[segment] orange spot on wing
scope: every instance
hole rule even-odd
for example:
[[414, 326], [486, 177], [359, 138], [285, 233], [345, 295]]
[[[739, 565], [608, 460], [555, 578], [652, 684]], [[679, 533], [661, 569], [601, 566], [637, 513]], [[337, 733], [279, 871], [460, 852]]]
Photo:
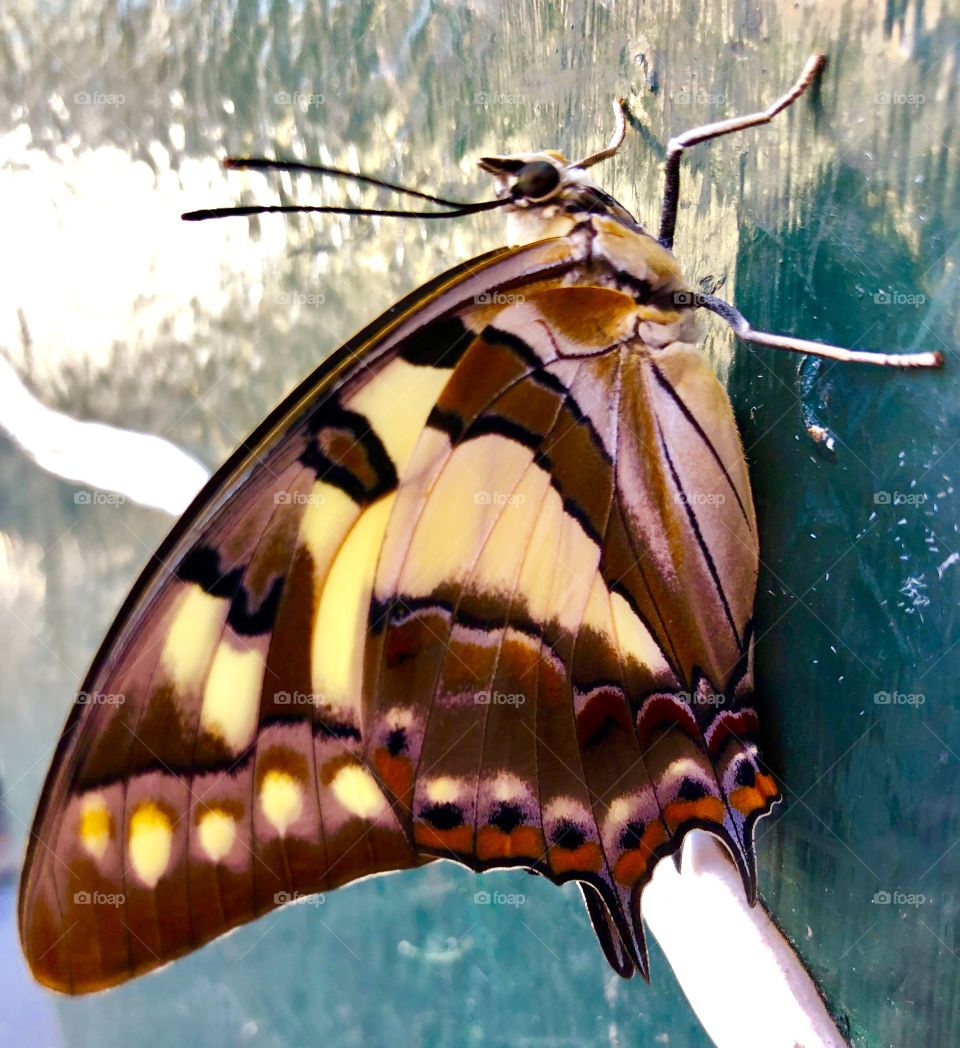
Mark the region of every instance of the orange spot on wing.
[[373, 758], [375, 770], [388, 791], [409, 811], [412, 803], [413, 777], [413, 770], [411, 761], [407, 757], [391, 755], [387, 749], [381, 747], [375, 751]]
[[765, 807], [766, 803], [765, 799], [761, 792], [753, 787], [740, 787], [731, 792], [729, 799], [730, 803], [737, 811], [746, 816], [759, 809]]
[[681, 825], [687, 821], [696, 819], [708, 822], [722, 823], [724, 815], [724, 804], [716, 797], [704, 797], [694, 801], [679, 801], [669, 804], [665, 807], [664, 814], [669, 828], [673, 833]]
[[654, 859], [654, 851], [668, 839], [664, 824], [658, 819], [653, 819], [646, 825], [638, 847], [627, 850], [616, 863], [613, 872], [617, 882], [630, 887], [645, 878]]
[[542, 834], [535, 827], [519, 826], [508, 834], [493, 826], [484, 826], [477, 833], [477, 858], [483, 861], [502, 858], [529, 858], [537, 861], [543, 856], [545, 848]]
[[767, 798], [779, 797], [779, 790], [774, 779], [770, 776], [759, 772], [755, 776], [755, 787]]
[[472, 851], [473, 841], [473, 827], [465, 825], [456, 827], [451, 829], [439, 830], [423, 822], [415, 822], [414, 827], [414, 843], [428, 848], [464, 854], [468, 854]]
[[598, 872], [602, 866], [603, 858], [599, 845], [592, 842], [586, 842], [575, 848], [571, 849], [551, 847], [548, 852], [551, 868], [555, 873], [562, 874], [573, 871]]

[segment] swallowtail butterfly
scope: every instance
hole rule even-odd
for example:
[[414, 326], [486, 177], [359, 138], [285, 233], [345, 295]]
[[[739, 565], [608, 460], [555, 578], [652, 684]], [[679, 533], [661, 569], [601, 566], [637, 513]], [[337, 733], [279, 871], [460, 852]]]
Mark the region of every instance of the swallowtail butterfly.
[[[692, 827], [707, 830], [726, 843], [751, 902], [757, 894], [753, 828], [778, 800], [777, 784], [758, 756], [751, 664], [758, 539], [747, 468], [728, 398], [697, 346], [697, 309], [718, 313], [746, 341], [842, 360], [906, 367], [937, 367], [939, 355], [858, 352], [755, 331], [732, 306], [689, 288], [672, 253], [682, 153], [693, 144], [767, 122], [804, 92], [825, 60], [815, 54], [792, 90], [765, 111], [690, 131], [669, 142], [660, 235], [652, 236], [589, 177], [588, 168], [616, 152], [627, 130], [624, 107], [609, 147], [575, 164], [552, 152], [492, 156], [479, 162], [496, 179], [496, 199], [466, 205], [357, 175], [353, 177], [427, 201], [431, 218], [502, 208], [511, 242], [446, 272], [390, 309], [327, 360], [268, 417], [210, 481], [151, 560], [103, 642], [81, 691], [124, 696], [124, 703], [78, 703], [65, 728], [40, 800], [22, 879], [18, 917], [24, 950], [37, 980], [69, 994], [98, 990], [152, 969], [293, 898], [447, 857], [478, 871], [523, 866], [557, 883], [578, 881], [603, 952], [619, 975], [648, 974], [640, 900], [657, 862], [678, 852]], [[225, 208], [225, 214], [349, 208]], [[231, 166], [304, 168], [262, 161], [233, 161]], [[85, 905], [100, 892], [118, 905]]]

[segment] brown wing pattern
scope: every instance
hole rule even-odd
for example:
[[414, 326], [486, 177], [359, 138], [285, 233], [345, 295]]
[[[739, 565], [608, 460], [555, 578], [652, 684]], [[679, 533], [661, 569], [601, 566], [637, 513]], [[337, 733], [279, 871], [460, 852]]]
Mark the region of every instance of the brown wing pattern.
[[71, 715], [41, 801], [21, 888], [20, 923], [25, 952], [38, 979], [68, 993], [102, 988], [157, 966], [292, 898], [444, 856], [478, 869], [524, 865], [558, 882], [579, 879], [604, 952], [621, 975], [647, 969], [638, 897], [660, 856], [675, 851], [691, 826], [706, 826], [727, 841], [753, 894], [752, 825], [777, 796], [756, 758], [748, 660], [756, 554], [755, 526], [744, 464], [725, 395], [688, 342], [690, 316], [612, 289], [613, 277], [580, 267], [567, 240], [479, 259], [439, 279], [372, 325], [289, 398], [214, 479], [161, 550], [122, 610], [83, 687], [89, 699]]
[[[677, 339], [684, 318], [660, 314], [660, 346], [629, 335], [637, 305], [621, 293], [596, 286], [539, 291], [510, 306], [480, 330], [432, 412], [401, 482], [378, 562], [364, 685], [365, 751], [419, 851], [458, 859], [477, 869], [516, 865], [534, 868], [557, 882], [574, 878], [592, 885], [588, 908], [603, 942], [609, 920], [620, 934], [613, 953], [646, 971], [638, 897], [659, 856], [677, 849], [685, 832], [696, 825], [718, 832], [732, 848], [751, 895], [755, 889], [751, 822], [768, 809], [777, 792], [756, 761], [747, 659], [756, 559], [755, 526], [743, 460], [724, 393], [695, 350]], [[579, 317], [579, 328], [564, 331], [565, 316]], [[462, 519], [450, 507], [475, 505]], [[687, 406], [692, 396], [703, 421]]]

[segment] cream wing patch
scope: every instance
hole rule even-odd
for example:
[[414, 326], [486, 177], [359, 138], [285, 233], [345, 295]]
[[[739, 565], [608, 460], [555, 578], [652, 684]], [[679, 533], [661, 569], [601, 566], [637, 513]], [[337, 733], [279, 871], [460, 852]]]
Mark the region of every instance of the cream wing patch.
[[200, 716], [201, 727], [222, 741], [236, 754], [241, 753], [255, 738], [258, 724], [264, 669], [264, 653], [256, 647], [240, 650], [234, 647], [229, 636], [225, 636], [215, 653], [204, 690]]
[[128, 850], [131, 865], [135, 873], [144, 886], [153, 889], [166, 871], [170, 858], [173, 833], [173, 826], [169, 815], [152, 801], [143, 801], [136, 806], [131, 815], [129, 825]]

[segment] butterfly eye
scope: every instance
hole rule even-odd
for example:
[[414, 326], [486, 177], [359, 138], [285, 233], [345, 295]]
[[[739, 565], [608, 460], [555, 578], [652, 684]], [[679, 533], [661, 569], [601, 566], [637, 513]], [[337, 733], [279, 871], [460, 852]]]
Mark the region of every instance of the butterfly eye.
[[558, 186], [560, 182], [560, 173], [555, 166], [545, 161], [536, 161], [524, 165], [517, 177], [514, 188], [516, 195], [527, 199], [536, 200], [543, 199], [552, 193]]

